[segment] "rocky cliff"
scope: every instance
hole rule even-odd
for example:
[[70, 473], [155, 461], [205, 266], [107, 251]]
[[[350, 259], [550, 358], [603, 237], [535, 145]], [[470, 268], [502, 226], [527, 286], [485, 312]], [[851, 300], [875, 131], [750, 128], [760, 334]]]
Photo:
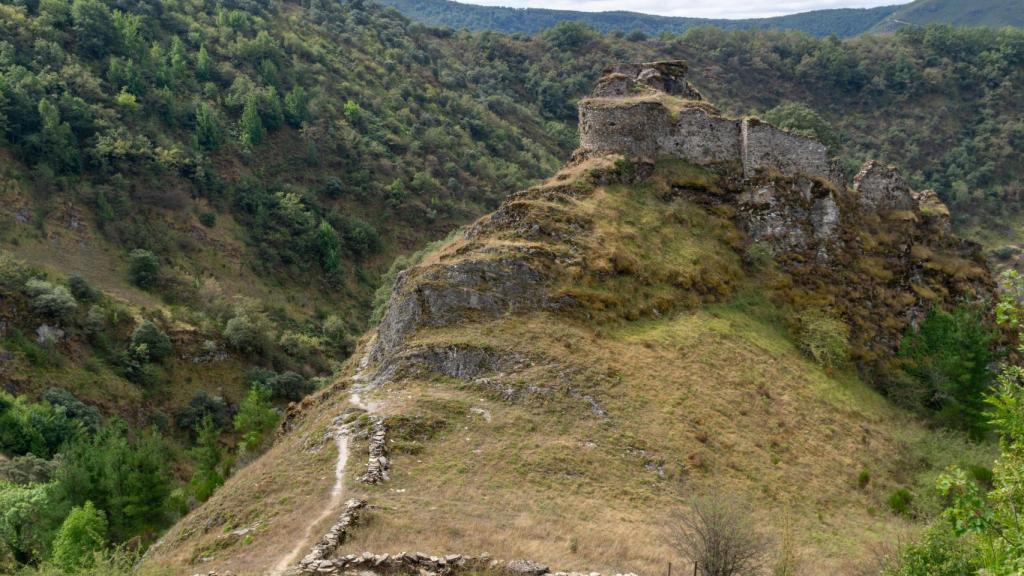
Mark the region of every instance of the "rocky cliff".
[[[257, 566], [276, 565], [294, 572], [331, 573], [359, 570], [456, 572], [479, 569], [543, 575], [550, 570], [532, 562], [490, 560], [526, 558], [566, 570], [656, 573], [668, 562], [689, 568], [670, 539], [683, 496], [714, 485], [748, 501], [767, 533], [788, 533], [815, 561], [806, 574], [847, 573], [849, 561], [904, 528], [903, 520], [877, 512], [890, 492], [928, 471], [912, 448], [931, 434], [911, 416], [888, 404], [856, 375], [881, 373], [905, 329], [932, 307], [990, 297], [993, 283], [977, 248], [949, 233], [948, 212], [933, 193], [912, 191], [895, 169], [871, 162], [847, 185], [821, 144], [756, 121], [721, 117], [686, 79], [685, 63], [671, 62], [612, 67], [580, 107], [581, 147], [564, 169], [543, 184], [515, 194], [453, 241], [398, 276], [381, 322], [336, 384], [292, 409], [278, 444], [170, 532], [149, 563], [258, 572]], [[849, 327], [853, 363], [826, 371], [809, 360], [792, 340], [797, 316], [810, 309], [839, 318]], [[340, 504], [348, 497], [360, 501], [358, 518]], [[864, 470], [870, 471], [870, 486], [857, 484]]]

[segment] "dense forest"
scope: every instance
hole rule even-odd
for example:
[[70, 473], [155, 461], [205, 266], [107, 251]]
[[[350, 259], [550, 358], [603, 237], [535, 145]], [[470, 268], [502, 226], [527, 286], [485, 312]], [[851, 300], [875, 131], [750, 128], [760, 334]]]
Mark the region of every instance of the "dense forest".
[[[1024, 32], [933, 26], [843, 41], [794, 32], [691, 30], [681, 35], [605, 35], [582, 24], [564, 23], [533, 37], [432, 29], [369, 2], [215, 0], [0, 0], [0, 385], [0, 570], [47, 564], [68, 572], [99, 561], [90, 554], [113, 543], [129, 556], [266, 446], [290, 401], [298, 400], [329, 378], [371, 319], [374, 293], [393, 261], [494, 207], [502, 197], [553, 172], [575, 147], [575, 103], [611, 61], [687, 58], [699, 89], [729, 113], [758, 113], [787, 129], [816, 134], [852, 167], [872, 153], [903, 167], [919, 187], [933, 187], [965, 215], [1018, 200], [1022, 167]], [[67, 237], [73, 263], [58, 258], [57, 239]]]
[[832, 35], [845, 38], [855, 36], [879, 25], [891, 15], [896, 7], [889, 6], [867, 9], [842, 9], [820, 10], [771, 18], [734, 20], [660, 16], [623, 11], [595, 12], [580, 12], [539, 8], [513, 8], [497, 6], [483, 6], [449, 0], [380, 0], [383, 5], [394, 7], [409, 18], [431, 25], [473, 30], [491, 30], [506, 33], [534, 34], [551, 28], [561, 22], [574, 22], [584, 24], [602, 32], [620, 32], [638, 35], [679, 34], [694, 28], [711, 26], [734, 30], [763, 29], [790, 29], [821, 37]]

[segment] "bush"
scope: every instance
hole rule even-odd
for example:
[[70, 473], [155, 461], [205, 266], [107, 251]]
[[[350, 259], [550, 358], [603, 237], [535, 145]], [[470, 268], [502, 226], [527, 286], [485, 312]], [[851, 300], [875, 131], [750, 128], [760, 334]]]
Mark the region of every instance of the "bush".
[[103, 511], [96, 509], [91, 501], [86, 501], [83, 506], [73, 508], [62, 524], [53, 544], [53, 563], [68, 572], [77, 572], [84, 568], [91, 567], [95, 562], [95, 554], [103, 549], [106, 543], [107, 521]]
[[159, 277], [159, 261], [155, 255], [150, 251], [142, 249], [136, 249], [131, 251], [128, 258], [129, 278], [134, 285], [142, 289], [147, 290], [152, 288], [157, 284]]
[[801, 349], [822, 367], [831, 369], [842, 367], [849, 359], [849, 327], [839, 319], [835, 318], [820, 310], [811, 310], [800, 314], [798, 340]]
[[866, 469], [862, 469], [858, 475], [857, 482], [858, 488], [862, 490], [867, 487], [870, 482], [871, 476], [870, 472]]
[[223, 334], [232, 347], [244, 353], [261, 354], [269, 349], [271, 340], [272, 324], [261, 314], [243, 312], [230, 319], [226, 324]]
[[55, 408], [48, 403], [29, 403], [22, 397], [16, 398], [6, 393], [0, 392], [0, 451], [9, 455], [33, 454], [43, 458], [52, 458], [64, 443], [76, 437], [81, 430], [79, 425], [67, 417], [63, 409]]
[[172, 343], [167, 334], [150, 321], [144, 321], [132, 332], [131, 346], [135, 355], [143, 361], [161, 361], [169, 356], [172, 351]]
[[84, 403], [80, 401], [68, 391], [62, 388], [55, 388], [51, 387], [43, 394], [42, 399], [53, 406], [62, 408], [68, 417], [81, 423], [86, 430], [93, 433], [99, 429], [102, 423], [102, 414], [98, 408]]
[[99, 294], [88, 282], [84, 277], [79, 274], [75, 273], [68, 276], [68, 286], [72, 295], [79, 301], [84, 302], [92, 302], [98, 299]]
[[674, 542], [684, 556], [694, 562], [696, 572], [704, 576], [731, 576], [758, 572], [767, 551], [767, 541], [753, 529], [753, 521], [748, 508], [718, 492], [711, 492], [691, 499], [692, 513], [678, 515], [673, 528]]
[[904, 488], [899, 488], [891, 493], [887, 499], [887, 505], [894, 514], [901, 516], [910, 516], [912, 513], [913, 494], [908, 490]]
[[957, 537], [948, 530], [944, 524], [929, 529], [920, 540], [899, 550], [887, 563], [882, 572], [882, 576], [961, 576], [971, 574], [979, 574], [982, 567], [974, 558], [975, 553], [965, 539]]
[[26, 284], [26, 289], [31, 299], [31, 306], [34, 313], [62, 322], [67, 322], [73, 317], [78, 305], [74, 297], [67, 288], [37, 279], [31, 279]]
[[272, 392], [273, 396], [277, 398], [292, 401], [298, 401], [315, 390], [314, 384], [302, 376], [294, 372], [287, 371], [269, 380], [267, 383]]
[[321, 352], [321, 342], [317, 338], [296, 332], [286, 331], [281, 336], [279, 340], [279, 346], [289, 355], [299, 360], [306, 360]]
[[32, 275], [31, 271], [25, 263], [15, 258], [4, 252], [0, 252], [0, 290], [12, 292], [21, 290]]
[[52, 477], [58, 465], [58, 461], [41, 458], [32, 454], [27, 454], [0, 461], [0, 483], [5, 482], [19, 485], [42, 484], [48, 483]]
[[215, 212], [201, 212], [198, 218], [200, 223], [207, 228], [211, 228], [215, 227], [217, 220], [217, 216]]
[[179, 412], [176, 421], [179, 427], [187, 430], [198, 431], [199, 425], [209, 417], [216, 428], [223, 429], [230, 423], [230, 416], [228, 406], [222, 396], [212, 395], [205, 391], [198, 391], [190, 401], [188, 406]]

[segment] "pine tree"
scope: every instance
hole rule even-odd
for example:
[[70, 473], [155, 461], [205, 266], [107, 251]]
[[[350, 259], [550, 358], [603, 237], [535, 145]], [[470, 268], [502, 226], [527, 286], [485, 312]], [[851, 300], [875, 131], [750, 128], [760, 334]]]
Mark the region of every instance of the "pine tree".
[[222, 135], [221, 127], [215, 110], [205, 102], [199, 102], [196, 108], [196, 145], [200, 148], [209, 151], [215, 150], [219, 145], [221, 141]]
[[300, 86], [297, 86], [285, 95], [284, 104], [284, 111], [288, 124], [295, 128], [299, 128], [308, 117], [308, 98], [304, 89]]
[[243, 148], [250, 151], [261, 142], [264, 134], [264, 130], [258, 109], [258, 100], [256, 94], [252, 93], [247, 97], [240, 121], [240, 142]]
[[208, 81], [212, 79], [214, 63], [204, 44], [200, 48], [196, 58], [195, 73], [196, 78], [201, 81]]
[[224, 483], [224, 477], [221, 472], [224, 456], [220, 444], [220, 429], [215, 425], [212, 417], [207, 415], [199, 426], [196, 446], [188, 452], [195, 462], [195, 468], [190, 484], [194, 495], [200, 502], [208, 499], [218, 487]]

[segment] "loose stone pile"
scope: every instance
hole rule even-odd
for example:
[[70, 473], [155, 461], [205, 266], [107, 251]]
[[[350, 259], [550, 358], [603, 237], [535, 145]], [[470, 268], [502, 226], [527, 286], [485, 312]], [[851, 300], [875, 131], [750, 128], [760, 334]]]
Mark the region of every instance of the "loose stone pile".
[[389, 476], [390, 463], [387, 454], [386, 439], [386, 425], [383, 419], [379, 417], [375, 419], [369, 438], [369, 458], [366, 473], [361, 477], [361, 481], [368, 484], [376, 484], [388, 480]]
[[346, 539], [349, 528], [354, 525], [358, 517], [358, 513], [366, 504], [365, 500], [352, 499], [347, 502], [345, 509], [338, 521], [313, 547], [310, 553], [305, 556], [299, 563], [299, 569], [305, 573], [314, 573], [323, 572], [322, 568], [329, 569], [335, 565], [328, 559]]
[[[365, 552], [360, 555], [349, 555], [319, 562], [315, 568], [304, 568], [303, 574], [371, 573], [376, 574], [415, 574], [421, 576], [449, 576], [466, 573], [480, 573], [505, 574], [509, 576], [602, 576], [597, 573], [562, 572], [552, 572], [548, 567], [529, 560], [519, 560], [505, 561], [493, 559], [486, 555], [478, 556], [467, 556], [455, 554], [443, 556], [431, 556], [421, 553], [375, 554]], [[636, 576], [631, 574], [622, 574], [617, 576]]]

